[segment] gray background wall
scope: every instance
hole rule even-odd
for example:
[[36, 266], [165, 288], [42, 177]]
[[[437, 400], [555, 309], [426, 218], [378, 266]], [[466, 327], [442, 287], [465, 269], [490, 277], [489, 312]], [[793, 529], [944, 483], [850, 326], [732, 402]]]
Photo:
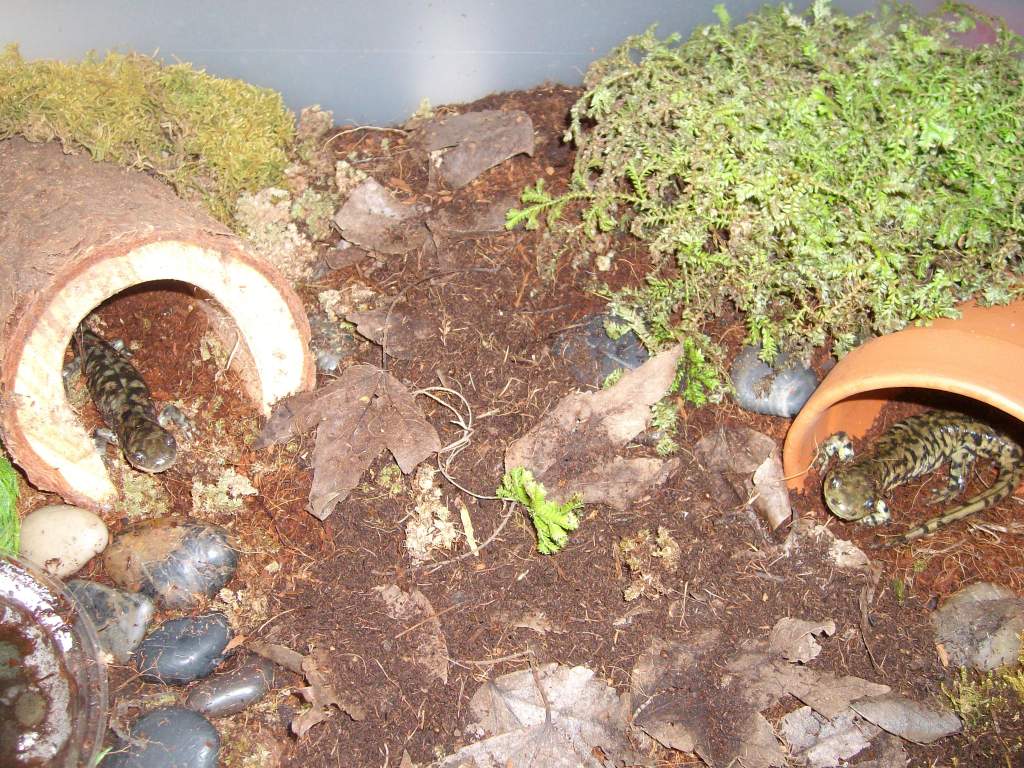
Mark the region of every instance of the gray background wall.
[[[403, 121], [426, 96], [433, 105], [471, 100], [497, 90], [527, 88], [547, 80], [578, 84], [588, 64], [628, 36], [658, 22], [661, 35], [676, 31], [687, 34], [696, 26], [714, 23], [713, 0], [639, 0], [429, 0], [319, 0], [174, 0], [166, 3], [141, 0], [0, 0], [0, 44], [18, 42], [26, 58], [79, 58], [89, 50], [157, 52], [165, 61], [184, 60], [219, 76], [237, 77], [281, 91], [293, 110], [316, 102], [334, 111], [336, 123], [383, 124]], [[1024, 0], [976, 0], [975, 5], [1007, 18], [1018, 31], [1024, 31]], [[764, 4], [759, 0], [729, 0], [725, 4], [735, 21]], [[835, 6], [853, 14], [875, 7], [875, 0], [839, 0]], [[933, 8], [939, 0], [916, 0], [919, 7]]]

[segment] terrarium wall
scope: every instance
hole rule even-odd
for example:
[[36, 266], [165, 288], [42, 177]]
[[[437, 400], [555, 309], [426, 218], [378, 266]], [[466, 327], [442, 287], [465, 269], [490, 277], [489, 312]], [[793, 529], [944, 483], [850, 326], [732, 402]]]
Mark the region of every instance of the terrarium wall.
[[[280, 3], [276, 0], [228, 0], [216, 3], [188, 0], [171, 3], [140, 3], [135, 0], [98, 0], [89, 3], [61, 0], [34, 3], [0, 0], [0, 45], [18, 43], [25, 58], [78, 59], [90, 50], [156, 52], [166, 61], [184, 60], [217, 76], [236, 77], [281, 91], [293, 110], [316, 103], [334, 111], [337, 123], [384, 124], [403, 121], [427, 98], [433, 105], [473, 100], [493, 91], [531, 87], [544, 81], [578, 84], [588, 65], [627, 37], [657, 22], [662, 33], [678, 32], [686, 36], [696, 27], [717, 22], [712, 9], [717, 1], [646, 0], [638, 4], [615, 0], [487, 0], [399, 0]], [[979, 0], [974, 6], [1005, 18], [1018, 32], [1024, 32], [1024, 8], [1018, 0]], [[727, 11], [737, 21], [764, 4], [764, 0], [726, 0]], [[874, 0], [835, 0], [834, 5], [850, 14], [876, 7]], [[915, 0], [923, 10], [937, 6], [939, 0]], [[801, 10], [810, 3], [794, 1], [792, 5]]]

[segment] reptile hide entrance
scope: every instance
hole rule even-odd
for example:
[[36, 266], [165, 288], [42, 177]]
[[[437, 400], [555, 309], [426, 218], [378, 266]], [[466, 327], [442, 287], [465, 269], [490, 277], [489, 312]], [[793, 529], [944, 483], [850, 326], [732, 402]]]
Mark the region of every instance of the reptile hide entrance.
[[64, 350], [82, 318], [108, 298], [139, 284], [169, 280], [191, 284], [214, 299], [224, 310], [225, 315], [211, 326], [228, 347], [239, 346], [233, 362], [251, 399], [261, 412], [286, 395], [313, 387], [314, 369], [309, 350], [309, 325], [301, 305], [288, 283], [274, 268], [246, 251], [242, 242], [218, 222], [176, 197], [168, 188], [148, 176], [63, 152], [57, 144], [36, 145], [17, 138], [0, 142], [0, 277], [5, 288], [0, 296], [0, 361], [0, 430], [11, 457], [38, 488], [56, 492], [71, 502], [97, 508], [109, 507], [118, 495], [90, 438], [66, 400], [61, 377]]

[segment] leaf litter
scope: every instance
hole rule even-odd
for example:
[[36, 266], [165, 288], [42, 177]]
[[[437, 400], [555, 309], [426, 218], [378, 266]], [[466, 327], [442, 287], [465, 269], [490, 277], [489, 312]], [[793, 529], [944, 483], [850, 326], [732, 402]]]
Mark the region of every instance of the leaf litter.
[[395, 585], [377, 587], [376, 591], [384, 602], [391, 618], [407, 626], [394, 636], [396, 641], [407, 637], [403, 644], [406, 651], [401, 655], [407, 660], [423, 668], [431, 678], [437, 678], [443, 685], [448, 679], [449, 657], [447, 645], [438, 616], [429, 600], [417, 588], [407, 592]]
[[342, 697], [328, 681], [326, 670], [331, 668], [333, 662], [328, 651], [317, 647], [308, 655], [301, 654], [284, 645], [262, 641], [249, 641], [248, 646], [251, 651], [305, 678], [307, 685], [294, 690], [311, 706], [291, 719], [290, 729], [299, 739], [303, 738], [311, 728], [329, 718], [334, 707], [345, 713], [355, 722], [366, 719], [366, 711], [358, 704]]
[[673, 382], [682, 347], [678, 346], [658, 354], [634, 370], [627, 373], [611, 388], [594, 392], [574, 392], [564, 397], [536, 426], [506, 449], [505, 469], [520, 467], [530, 469], [547, 490], [552, 500], [564, 503], [578, 493], [584, 503], [604, 503], [621, 511], [654, 487], [664, 482], [680, 465], [679, 459], [627, 458], [616, 455], [628, 442], [648, 427], [652, 406], [664, 397]]
[[257, 447], [269, 446], [316, 428], [316, 439], [312, 457], [313, 479], [309, 497], [309, 511], [320, 520], [325, 520], [358, 484], [362, 475], [382, 450], [389, 450], [404, 474], [410, 474], [419, 463], [441, 450], [439, 435], [416, 405], [413, 393], [395, 377], [375, 366], [367, 364], [354, 364], [345, 369], [337, 380], [311, 393], [301, 393], [285, 399], [276, 406], [256, 442]]
[[472, 697], [468, 708], [476, 721], [466, 731], [477, 733], [484, 738], [459, 750], [439, 763], [438, 768], [537, 768], [604, 768], [608, 766], [648, 764], [630, 745], [626, 738], [628, 697], [622, 697], [608, 684], [595, 678], [594, 671], [582, 666], [571, 667], [550, 662], [542, 666], [510, 673], [484, 683]]
[[532, 121], [528, 114], [520, 110], [485, 110], [433, 119], [419, 128], [415, 140], [431, 156], [430, 177], [433, 184], [440, 179], [449, 189], [458, 189], [465, 186], [483, 172], [515, 155], [524, 153], [532, 156], [534, 149], [534, 131]]
[[889, 687], [851, 676], [840, 676], [787, 661], [765, 641], [747, 642], [728, 660], [721, 657], [721, 633], [711, 629], [686, 642], [656, 640], [639, 657], [633, 671], [631, 689], [636, 706], [633, 723], [667, 747], [697, 753], [711, 768], [719, 768], [740, 762], [747, 768], [768, 768], [785, 764], [785, 755], [762, 712], [778, 703], [783, 696], [791, 694], [830, 721], [849, 710], [851, 702], [866, 697], [888, 694]]

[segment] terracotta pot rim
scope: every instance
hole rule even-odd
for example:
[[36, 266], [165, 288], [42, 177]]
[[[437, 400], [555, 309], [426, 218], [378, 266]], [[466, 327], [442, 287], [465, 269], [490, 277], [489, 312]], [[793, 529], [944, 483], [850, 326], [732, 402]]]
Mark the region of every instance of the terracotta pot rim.
[[923, 389], [955, 394], [983, 402], [1024, 422], [1024, 300], [1006, 305], [980, 308], [972, 302], [962, 305], [959, 319], [941, 319], [927, 326], [909, 328], [870, 341], [849, 353], [832, 369], [798, 415], [787, 433], [783, 454], [785, 473], [790, 489], [802, 490], [820, 443], [839, 430], [856, 437], [864, 435], [885, 405], [906, 389]]

